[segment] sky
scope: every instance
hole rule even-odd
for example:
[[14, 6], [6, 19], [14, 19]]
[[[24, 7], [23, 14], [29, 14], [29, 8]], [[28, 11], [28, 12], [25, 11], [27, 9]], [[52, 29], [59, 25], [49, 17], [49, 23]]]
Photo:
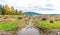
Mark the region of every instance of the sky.
[[24, 12], [30, 12], [28, 11], [33, 12], [44, 14], [60, 14], [60, 0], [0, 0], [0, 4], [4, 5], [7, 4], [11, 7], [12, 5], [15, 9], [22, 10]]

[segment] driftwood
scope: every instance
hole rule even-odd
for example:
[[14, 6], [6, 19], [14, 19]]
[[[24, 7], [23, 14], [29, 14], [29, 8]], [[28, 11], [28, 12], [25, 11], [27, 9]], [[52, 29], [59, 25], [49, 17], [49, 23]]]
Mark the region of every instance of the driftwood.
[[48, 30], [41, 28], [38, 29], [44, 32], [46, 32]]

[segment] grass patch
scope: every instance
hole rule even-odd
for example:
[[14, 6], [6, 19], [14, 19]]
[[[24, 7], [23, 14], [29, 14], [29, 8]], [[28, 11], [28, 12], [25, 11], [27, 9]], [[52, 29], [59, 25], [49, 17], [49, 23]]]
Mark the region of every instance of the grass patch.
[[60, 28], [60, 21], [52, 21], [55, 23], [50, 23], [50, 21], [48, 20], [44, 21], [38, 21], [38, 23], [34, 24], [36, 27], [45, 29], [49, 30], [47, 29], [53, 29]]
[[2, 30], [6, 31], [11, 30], [16, 27], [16, 25], [18, 21], [19, 20], [10, 20], [12, 21], [0, 22], [0, 30]]

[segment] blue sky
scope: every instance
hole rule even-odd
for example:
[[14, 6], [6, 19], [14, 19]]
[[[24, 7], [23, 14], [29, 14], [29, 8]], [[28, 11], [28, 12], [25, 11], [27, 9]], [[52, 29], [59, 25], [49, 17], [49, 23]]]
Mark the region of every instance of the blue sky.
[[20, 10], [22, 10], [24, 12], [29, 11], [33, 12], [31, 11], [44, 14], [60, 14], [60, 0], [0, 0], [0, 4], [4, 5], [7, 4], [11, 7], [12, 6], [17, 9]]

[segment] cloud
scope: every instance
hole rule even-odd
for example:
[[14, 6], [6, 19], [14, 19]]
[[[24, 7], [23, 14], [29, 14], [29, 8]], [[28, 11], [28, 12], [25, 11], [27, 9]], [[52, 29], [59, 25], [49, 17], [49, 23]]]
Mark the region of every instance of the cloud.
[[14, 6], [16, 9], [21, 10], [25, 11], [23, 12], [28, 11], [34, 11], [40, 13], [59, 13], [60, 9], [60, 0], [48, 0], [50, 1], [44, 0], [0, 0], [0, 4], [4, 4], [2, 5], [7, 4], [10, 6]]

